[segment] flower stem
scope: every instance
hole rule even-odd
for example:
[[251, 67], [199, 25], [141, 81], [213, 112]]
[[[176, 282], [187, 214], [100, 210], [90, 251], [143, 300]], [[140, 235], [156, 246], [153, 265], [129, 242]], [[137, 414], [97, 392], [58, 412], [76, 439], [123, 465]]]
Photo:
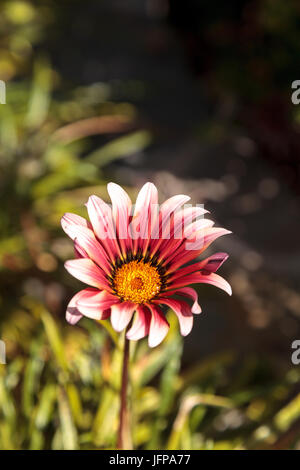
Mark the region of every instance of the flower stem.
[[122, 374], [120, 394], [120, 406], [119, 425], [117, 443], [117, 448], [121, 450], [125, 449], [130, 450], [132, 449], [132, 444], [130, 428], [130, 420], [128, 406], [127, 398], [128, 378], [129, 354], [129, 350], [130, 342], [126, 337], [126, 333], [125, 332], [124, 348], [123, 357]]

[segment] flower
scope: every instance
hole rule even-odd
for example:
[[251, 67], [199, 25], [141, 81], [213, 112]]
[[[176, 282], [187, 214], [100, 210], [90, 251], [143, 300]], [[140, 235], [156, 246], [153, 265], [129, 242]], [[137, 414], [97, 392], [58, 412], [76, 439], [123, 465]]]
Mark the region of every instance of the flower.
[[[62, 217], [62, 227], [74, 242], [75, 251], [77, 258], [66, 262], [65, 267], [74, 277], [91, 286], [75, 294], [67, 307], [66, 320], [74, 325], [84, 316], [98, 320], [110, 318], [113, 328], [119, 332], [128, 327], [133, 318], [132, 323], [126, 334], [128, 339], [137, 340], [148, 335], [149, 347], [156, 347], [165, 337], [170, 327], [160, 306], [165, 305], [172, 309], [178, 317], [181, 335], [185, 336], [190, 333], [193, 325], [193, 314], [201, 313], [197, 292], [188, 285], [198, 283], [211, 284], [231, 294], [230, 284], [215, 272], [229, 256], [225, 253], [217, 253], [203, 260], [188, 264], [202, 253], [215, 239], [230, 232], [222, 228], [213, 227], [213, 222], [203, 217], [207, 211], [200, 207], [185, 207], [190, 197], [183, 195], [176, 195], [167, 200], [159, 207], [157, 190], [154, 184], [146, 183], [139, 192], [134, 208], [127, 193], [118, 184], [108, 183], [108, 192], [112, 202], [112, 207], [96, 196], [91, 196], [86, 204], [90, 222], [78, 215], [67, 213]], [[192, 306], [183, 298], [192, 300]]]

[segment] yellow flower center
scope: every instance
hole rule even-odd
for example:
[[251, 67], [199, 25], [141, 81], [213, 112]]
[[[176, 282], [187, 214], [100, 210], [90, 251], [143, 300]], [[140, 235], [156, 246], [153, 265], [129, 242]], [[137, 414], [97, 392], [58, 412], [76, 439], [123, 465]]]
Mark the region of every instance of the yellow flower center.
[[142, 261], [132, 261], [125, 264], [118, 268], [115, 274], [113, 282], [114, 287], [117, 294], [123, 301], [129, 301], [140, 304], [148, 301], [155, 297], [160, 291], [162, 283], [160, 275], [156, 267], [153, 266], [149, 263], [145, 263]]

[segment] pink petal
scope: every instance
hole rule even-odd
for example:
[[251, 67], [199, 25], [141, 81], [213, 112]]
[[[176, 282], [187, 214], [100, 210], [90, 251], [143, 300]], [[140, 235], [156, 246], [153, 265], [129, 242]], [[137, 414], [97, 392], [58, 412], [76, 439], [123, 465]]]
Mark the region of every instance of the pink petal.
[[185, 208], [175, 213], [173, 219], [171, 217], [169, 226], [170, 236], [160, 240], [153, 248], [152, 253], [156, 252], [158, 247], [160, 252], [159, 261], [163, 260], [168, 257], [170, 252], [171, 246], [176, 240], [176, 243], [184, 238], [184, 233], [194, 219], [208, 212], [201, 207], [185, 207]]
[[127, 332], [126, 337], [131, 340], [138, 340], [143, 338], [149, 334], [150, 324], [151, 320], [151, 316], [150, 312], [148, 308], [142, 305], [137, 307], [135, 316], [134, 321], [129, 331]]
[[127, 250], [131, 248], [131, 238], [128, 234], [129, 219], [131, 214], [131, 210], [132, 204], [128, 194], [124, 191], [122, 187], [114, 183], [109, 183], [107, 187], [112, 203], [112, 211], [116, 229], [119, 241], [122, 251], [123, 255], [126, 256]]
[[196, 221], [192, 223], [188, 226], [184, 232], [184, 235], [187, 240], [196, 240], [202, 236], [204, 228], [209, 228], [213, 226], [214, 222], [209, 219], [205, 219], [203, 218], [201, 219]]
[[196, 291], [192, 288], [188, 287], [182, 287], [184, 288], [173, 290], [175, 291], [168, 291], [163, 293], [162, 295], [168, 295], [168, 297], [172, 295], [177, 295], [186, 297], [191, 298], [194, 302], [191, 310], [193, 314], [200, 314], [202, 310], [198, 302], [198, 295]]
[[[187, 235], [190, 238], [176, 239], [169, 240], [169, 244], [161, 249], [161, 253], [159, 257], [158, 261], [162, 261], [166, 264], [172, 263], [174, 259], [180, 259], [186, 253], [191, 253], [192, 250], [186, 248], [190, 246], [195, 246], [195, 243], [203, 246], [204, 240], [203, 231], [202, 234], [200, 229], [198, 232], [194, 233], [189, 232]], [[208, 227], [214, 223], [206, 218], [202, 223], [203, 227]]]
[[162, 234], [164, 234], [166, 228], [166, 224], [169, 225], [169, 221], [172, 213], [173, 214], [175, 215], [176, 210], [190, 200], [190, 197], [185, 195], [177, 195], [170, 198], [164, 202], [161, 206], [160, 212], [161, 220], [161, 224]]
[[63, 229], [68, 236], [73, 240], [80, 234], [85, 233], [89, 233], [87, 234], [93, 235], [93, 233], [91, 229], [91, 225], [87, 220], [82, 217], [75, 214], [69, 213], [65, 213], [61, 220], [61, 224]]
[[67, 307], [66, 314], [66, 319], [71, 325], [75, 325], [82, 317], [83, 315], [81, 314], [76, 306], [76, 302], [80, 297], [84, 295], [85, 290], [82, 290], [74, 295], [70, 301]]
[[157, 303], [161, 303], [166, 305], [170, 307], [176, 314], [178, 318], [180, 327], [180, 331], [183, 336], [185, 336], [189, 334], [192, 328], [193, 324], [193, 315], [190, 307], [187, 302], [175, 299], [166, 298], [164, 297], [153, 302]]
[[130, 233], [133, 240], [133, 253], [136, 254], [139, 248], [145, 254], [149, 243], [151, 239], [152, 228], [156, 223], [158, 207], [158, 198], [157, 189], [154, 184], [148, 182], [143, 186], [138, 195], [135, 206], [133, 217], [130, 226]]
[[[128, 226], [131, 209], [132, 204], [130, 199], [128, 195], [124, 189], [120, 186], [116, 184], [111, 182], [107, 187], [112, 203], [112, 209], [113, 217], [115, 222], [115, 226], [121, 231], [123, 226]], [[127, 237], [129, 233], [125, 232], [125, 237]], [[117, 223], [119, 219], [120, 223]]]
[[66, 319], [69, 324], [74, 325], [82, 318], [82, 316], [76, 307], [73, 307], [69, 302], [68, 309], [66, 312]]
[[70, 260], [65, 262], [65, 267], [70, 274], [79, 280], [89, 285], [100, 289], [104, 289], [111, 290], [108, 281], [105, 277], [103, 273], [95, 264], [92, 260], [85, 258]]
[[229, 255], [226, 253], [215, 253], [215, 254], [205, 259], [200, 262], [194, 263], [190, 265], [183, 268], [179, 268], [175, 273], [170, 276], [169, 280], [170, 286], [175, 279], [180, 278], [188, 274], [199, 271], [203, 271], [212, 272], [216, 272], [219, 268], [227, 259]]
[[151, 311], [152, 316], [151, 318], [149, 334], [148, 341], [149, 347], [154, 347], [160, 344], [163, 340], [167, 334], [169, 329], [169, 325], [161, 309], [153, 304], [147, 304]]
[[169, 251], [169, 256], [164, 255], [166, 264], [170, 263], [174, 258], [179, 258], [181, 254], [190, 253], [200, 247], [204, 247], [205, 243], [206, 230], [211, 228], [214, 222], [208, 219], [202, 219], [195, 222], [186, 228], [183, 239], [172, 240], [168, 247], [165, 251]]
[[176, 195], [166, 200], [161, 206], [160, 212], [162, 217], [162, 225], [165, 223], [170, 216], [170, 214], [174, 213], [180, 207], [186, 203], [190, 200], [190, 197], [186, 195]]
[[100, 243], [94, 236], [90, 236], [90, 234], [83, 233], [77, 237], [74, 242], [75, 249], [82, 257], [89, 258], [96, 263], [99, 267], [105, 271], [107, 275], [111, 275], [111, 267], [105, 250]]
[[182, 277], [171, 284], [170, 289], [172, 289], [197, 283], [204, 283], [211, 284], [225, 291], [230, 295], [232, 294], [231, 288], [228, 282], [216, 273], [211, 273], [206, 275], [199, 273], [195, 273]]
[[205, 229], [204, 232], [204, 241], [203, 246], [200, 246], [200, 253], [207, 249], [210, 244], [218, 238], [225, 235], [229, 234], [233, 233], [232, 232], [226, 229], [217, 227], [210, 227], [212, 228]]
[[[187, 207], [175, 214], [174, 221], [174, 238], [183, 238], [185, 231], [193, 221], [195, 219], [202, 216], [209, 212], [202, 207]], [[202, 217], [201, 220], [205, 220]]]
[[89, 257], [83, 248], [81, 248], [79, 244], [75, 241], [77, 240], [75, 238], [74, 245], [74, 251], [76, 258], [87, 258]]
[[224, 262], [228, 259], [229, 255], [226, 253], [215, 253], [215, 254], [209, 257], [202, 261], [202, 265], [201, 270], [203, 274], [206, 273], [213, 273], [217, 271]]
[[170, 198], [164, 202], [161, 206], [159, 213], [159, 218], [157, 222], [152, 231], [151, 252], [152, 256], [155, 254], [162, 244], [164, 244], [165, 240], [171, 236], [172, 228], [174, 220], [172, 222], [172, 217], [174, 217], [174, 214], [177, 209], [190, 200], [190, 197], [185, 195], [177, 195]]
[[194, 249], [187, 249], [185, 244], [177, 253], [167, 273], [171, 273], [178, 269], [181, 266], [187, 263], [198, 256], [215, 240], [221, 236], [232, 233], [232, 232], [222, 228], [212, 227], [203, 229], [203, 235], [194, 245]]
[[93, 195], [89, 197], [87, 205], [88, 214], [92, 224], [94, 232], [105, 248], [110, 258], [114, 263], [116, 257], [121, 255], [120, 249], [116, 238], [116, 234], [111, 208], [103, 201], [98, 197]]
[[114, 329], [118, 332], [122, 331], [123, 329], [127, 327], [137, 306], [134, 304], [130, 302], [122, 302], [120, 303], [112, 306], [111, 309], [111, 322]]
[[92, 319], [99, 320], [104, 319], [108, 317], [110, 313], [109, 309], [115, 304], [119, 302], [119, 299], [115, 296], [104, 290], [100, 291], [97, 289], [90, 289], [92, 288], [83, 290], [84, 295], [81, 295], [76, 301], [76, 306], [79, 312], [83, 315], [87, 317]]

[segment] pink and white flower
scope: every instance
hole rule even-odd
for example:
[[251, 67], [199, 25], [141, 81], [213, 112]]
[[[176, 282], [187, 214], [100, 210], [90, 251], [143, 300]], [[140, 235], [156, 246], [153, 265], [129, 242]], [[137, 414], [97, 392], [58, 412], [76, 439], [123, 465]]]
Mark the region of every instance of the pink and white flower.
[[[213, 228], [213, 222], [203, 217], [206, 212], [202, 207], [184, 207], [190, 198], [184, 195], [175, 195], [158, 207], [158, 192], [154, 184], [146, 183], [139, 192], [134, 208], [127, 193], [118, 184], [108, 183], [108, 192], [112, 202], [112, 207], [96, 196], [91, 196], [86, 204], [90, 221], [72, 213], [66, 213], [62, 218], [62, 227], [74, 242], [75, 251], [77, 258], [66, 262], [64, 267], [77, 279], [90, 286], [76, 294], [71, 300], [67, 308], [66, 317], [67, 321], [74, 325], [84, 316], [97, 320], [110, 318], [113, 328], [119, 332], [131, 325], [126, 334], [128, 339], [137, 340], [147, 336], [150, 348], [157, 346], [166, 336], [169, 326], [160, 305], [165, 305], [174, 311], [178, 318], [181, 333], [184, 337], [189, 334], [193, 325], [193, 315], [201, 312], [197, 292], [188, 285], [199, 283], [211, 284], [222, 289], [231, 295], [231, 288], [227, 281], [215, 273], [228, 257], [227, 253], [217, 253], [205, 259], [189, 264], [194, 260], [217, 238], [230, 232], [222, 228]], [[191, 305], [184, 299], [191, 299]]]

